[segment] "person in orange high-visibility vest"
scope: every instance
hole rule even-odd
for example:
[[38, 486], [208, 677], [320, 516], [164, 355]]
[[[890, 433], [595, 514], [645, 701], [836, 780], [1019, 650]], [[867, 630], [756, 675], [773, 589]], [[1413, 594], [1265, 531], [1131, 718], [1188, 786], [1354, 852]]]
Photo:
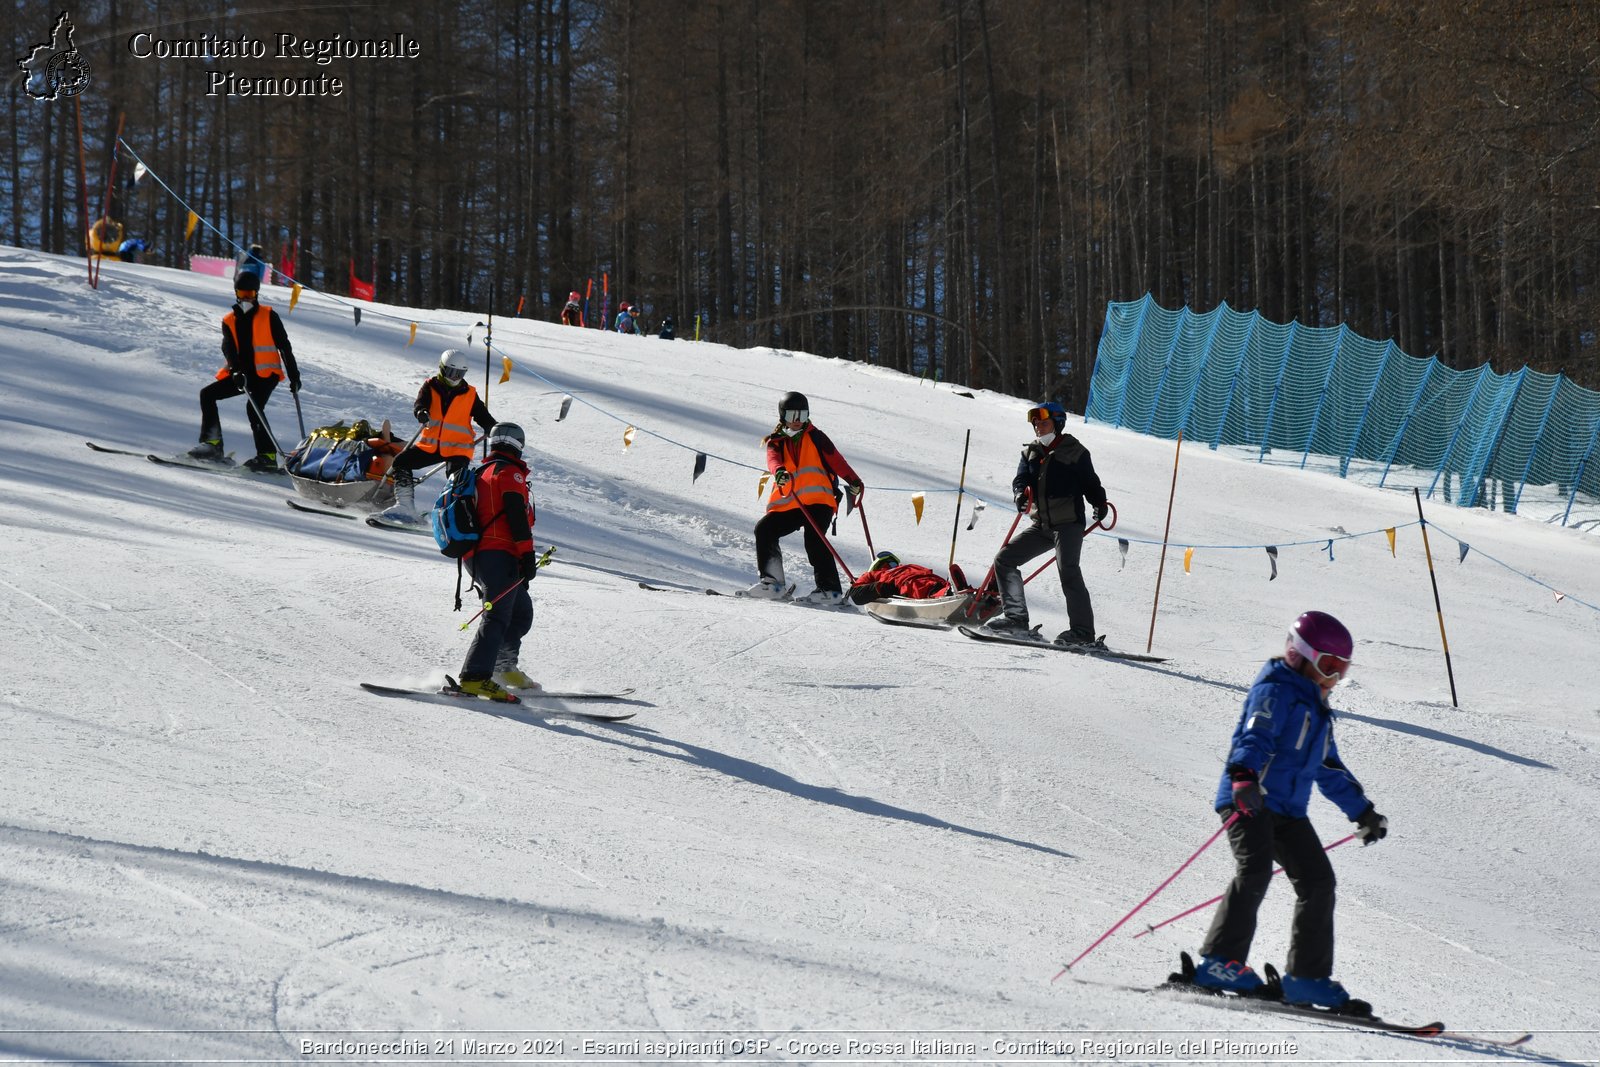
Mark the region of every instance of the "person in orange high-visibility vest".
[[243, 465], [253, 470], [279, 470], [275, 441], [263, 415], [266, 403], [279, 381], [287, 379], [292, 394], [302, 388], [299, 370], [282, 322], [274, 309], [258, 302], [260, 283], [257, 274], [243, 270], [235, 278], [236, 301], [222, 323], [222, 353], [226, 363], [215, 375], [216, 380], [200, 390], [201, 421], [200, 444], [188, 453], [197, 460], [221, 461], [224, 455], [218, 401], [248, 393], [247, 416], [254, 435], [256, 455]]
[[760, 580], [746, 594], [771, 599], [783, 599], [791, 596], [794, 586], [785, 580], [780, 539], [803, 528], [805, 548], [815, 576], [816, 590], [800, 599], [807, 603], [838, 604], [842, 599], [839, 574], [832, 553], [818, 532], [832, 523], [839, 499], [838, 480], [843, 479], [852, 498], [859, 503], [865, 489], [862, 482], [828, 437], [810, 423], [809, 403], [804, 395], [791, 391], [779, 403], [779, 424], [766, 439], [767, 467], [774, 481], [765, 516], [754, 527]]
[[456, 349], [448, 349], [441, 354], [437, 373], [426, 380], [415, 398], [414, 415], [423, 426], [414, 442], [394, 457], [390, 469], [394, 476], [396, 504], [384, 516], [394, 521], [414, 521], [416, 517], [413, 471], [444, 462], [451, 475], [471, 462], [475, 443], [474, 422], [487, 433], [496, 422], [473, 386], [467, 383], [468, 354]]

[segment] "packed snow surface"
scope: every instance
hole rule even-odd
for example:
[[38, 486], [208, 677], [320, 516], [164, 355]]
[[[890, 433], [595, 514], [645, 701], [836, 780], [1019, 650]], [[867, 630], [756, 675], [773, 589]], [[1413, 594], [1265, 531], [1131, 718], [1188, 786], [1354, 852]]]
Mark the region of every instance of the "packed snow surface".
[[[626, 724], [515, 717], [368, 695], [358, 681], [434, 686], [459, 667], [470, 636], [451, 609], [456, 572], [427, 539], [288, 509], [289, 483], [188, 471], [84, 446], [177, 455], [198, 436], [197, 392], [216, 370], [225, 281], [147, 266], [109, 264], [90, 290], [80, 261], [0, 247], [0, 722], [0, 1054], [12, 1061], [805, 1062], [1031, 1060], [1338, 1062], [1480, 1061], [1593, 1062], [1600, 1057], [1600, 667], [1600, 547], [1591, 513], [1467, 511], [1425, 500], [1452, 682], [1410, 481], [1341, 480], [1298, 460], [1183, 446], [1165, 441], [1075, 420], [1121, 518], [1083, 553], [1099, 629], [1114, 648], [1153, 649], [1168, 662], [1135, 666], [879, 624], [863, 614], [698, 595], [752, 583], [762, 452], [780, 395], [794, 389], [867, 483], [865, 516], [874, 545], [943, 571], [951, 555], [977, 578], [1005, 536], [1026, 401], [794, 352], [631, 337], [495, 318], [488, 405], [528, 430], [540, 543], [558, 551], [533, 588], [537, 616], [522, 663], [546, 685], [636, 686]], [[1219, 843], [1060, 981], [1051, 980], [1216, 832], [1211, 796], [1245, 689], [1301, 610], [1333, 611], [1357, 636], [1356, 669], [1336, 695], [1342, 753], [1391, 824], [1387, 841], [1339, 848], [1338, 978], [1386, 1017], [1505, 1037], [1537, 1032], [1515, 1051], [1386, 1035], [1114, 987], [1158, 982], [1203, 936], [1209, 908], [1138, 939], [1133, 934], [1223, 891], [1232, 861]], [[358, 326], [348, 300], [270, 287], [305, 375], [300, 406], [281, 388], [266, 411], [286, 447], [306, 428], [361, 416], [412, 433], [411, 398], [446, 346], [485, 356], [483, 315], [366, 304]], [[1283, 963], [1294, 894], [1280, 878], [1263, 909], [1252, 964]], [[1028, 587], [1034, 622], [1064, 630], [1065, 605], [1052, 568]], [[833, 543], [854, 572], [871, 560], [860, 515], [840, 516]], [[242, 400], [222, 405], [227, 449], [251, 453]], [[1320, 797], [1311, 814], [1329, 844], [1352, 827]], [[785, 543], [789, 578], [811, 589], [799, 536]]]

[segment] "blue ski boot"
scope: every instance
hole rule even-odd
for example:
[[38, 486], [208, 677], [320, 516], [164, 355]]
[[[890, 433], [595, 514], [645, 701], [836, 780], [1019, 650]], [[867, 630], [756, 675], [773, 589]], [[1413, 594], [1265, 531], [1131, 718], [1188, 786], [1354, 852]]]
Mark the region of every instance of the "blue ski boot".
[[1245, 996], [1257, 995], [1266, 983], [1257, 973], [1242, 962], [1225, 960], [1218, 956], [1203, 956], [1196, 967], [1193, 979], [1194, 984], [1204, 989], [1219, 992], [1230, 992]]
[[1335, 1011], [1345, 1011], [1351, 1003], [1350, 995], [1339, 982], [1330, 978], [1303, 978], [1285, 974], [1281, 979], [1284, 1002], [1293, 1005], [1325, 1008]]

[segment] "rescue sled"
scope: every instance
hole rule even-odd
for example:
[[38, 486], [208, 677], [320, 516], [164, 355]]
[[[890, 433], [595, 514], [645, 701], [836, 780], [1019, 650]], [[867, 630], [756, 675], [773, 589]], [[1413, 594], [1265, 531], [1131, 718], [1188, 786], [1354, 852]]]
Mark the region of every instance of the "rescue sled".
[[288, 455], [286, 465], [297, 494], [311, 500], [341, 508], [359, 508], [378, 511], [394, 504], [393, 482], [385, 478], [393, 456], [401, 450], [401, 445], [393, 440], [387, 421], [377, 432], [362, 418], [349, 427], [343, 422], [315, 429]]

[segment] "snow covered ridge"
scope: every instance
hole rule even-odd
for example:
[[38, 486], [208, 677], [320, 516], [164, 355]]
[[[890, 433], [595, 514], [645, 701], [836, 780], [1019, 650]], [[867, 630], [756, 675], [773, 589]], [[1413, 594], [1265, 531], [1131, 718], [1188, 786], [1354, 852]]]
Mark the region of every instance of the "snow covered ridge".
[[[496, 319], [494, 337], [518, 365], [488, 403], [528, 430], [540, 543], [560, 549], [533, 589], [537, 615], [523, 664], [548, 686], [634, 689], [624, 724], [508, 718], [362, 693], [358, 679], [423, 686], [458, 664], [468, 638], [451, 612], [455, 569], [426, 541], [288, 509], [288, 490], [91, 453], [82, 441], [173, 454], [195, 442], [198, 392], [216, 370], [225, 281], [108, 262], [99, 291], [84, 287], [81, 261], [0, 247], [0, 597], [4, 771], [0, 776], [0, 929], [6, 930], [0, 1047], [27, 1058], [300, 1060], [300, 1042], [559, 1039], [567, 1043], [765, 1040], [951, 1042], [1292, 1042], [1314, 1059], [1482, 1060], [1505, 1053], [1346, 1029], [1089, 983], [1158, 983], [1204, 935], [1203, 911], [1136, 940], [1134, 932], [1222, 891], [1232, 867], [1221, 848], [1206, 852], [1143, 913], [1073, 970], [1084, 982], [1048, 981], [1217, 829], [1210, 798], [1244, 689], [1297, 613], [1313, 606], [1340, 616], [1356, 636], [1355, 668], [1338, 693], [1340, 751], [1391, 823], [1382, 844], [1331, 853], [1339, 881], [1337, 976], [1385, 1016], [1481, 1032], [1534, 1030], [1536, 1055], [1564, 1062], [1600, 1058], [1592, 818], [1600, 796], [1600, 709], [1591, 662], [1600, 622], [1570, 598], [1600, 599], [1594, 538], [1505, 515], [1456, 510], [1436, 517], [1474, 551], [1432, 545], [1461, 707], [1452, 709], [1418, 531], [1338, 542], [1336, 553], [1285, 550], [1273, 581], [1260, 551], [1169, 553], [1153, 647], [1168, 663], [1134, 667], [877, 624], [859, 614], [639, 590], [636, 578], [719, 589], [752, 582], [760, 440], [784, 391], [796, 390], [870, 487], [953, 486], [969, 427], [968, 491], [995, 503], [969, 532], [951, 494], [929, 492], [918, 524], [903, 493], [867, 490], [874, 543], [941, 570], [950, 556], [980, 575], [1003, 537], [1025, 401], [982, 393], [971, 399], [868, 366]], [[1194, 449], [1182, 455], [1172, 544], [1288, 544], [1411, 522], [1410, 497]], [[400, 327], [308, 295], [284, 319], [306, 382], [300, 397], [308, 427], [352, 416], [405, 422], [417, 383], [480, 316], [392, 308], [396, 320], [424, 319], [413, 347]], [[1074, 422], [1122, 515], [1117, 534], [1160, 542], [1172, 481], [1171, 443]], [[1159, 551], [1118, 552], [1115, 537], [1089, 539], [1083, 561], [1099, 629], [1122, 648], [1146, 644]], [[1262, 910], [1255, 963], [1283, 963], [1293, 893], [1275, 883]], [[1036, 622], [1064, 628], [1062, 596], [1050, 571], [1028, 586]], [[685, 452], [642, 432], [623, 450], [627, 424], [724, 456], [695, 481]], [[853, 516], [834, 541], [854, 570], [871, 558]], [[1311, 815], [1326, 842], [1350, 832], [1341, 814], [1319, 799]], [[249, 448], [243, 411], [223, 405], [228, 448]], [[281, 389], [266, 409], [276, 430], [296, 426], [294, 403]], [[1479, 558], [1481, 552], [1562, 587], [1567, 601]], [[784, 545], [790, 577], [809, 589], [803, 550]], [[556, 423], [563, 391], [588, 400]]]

